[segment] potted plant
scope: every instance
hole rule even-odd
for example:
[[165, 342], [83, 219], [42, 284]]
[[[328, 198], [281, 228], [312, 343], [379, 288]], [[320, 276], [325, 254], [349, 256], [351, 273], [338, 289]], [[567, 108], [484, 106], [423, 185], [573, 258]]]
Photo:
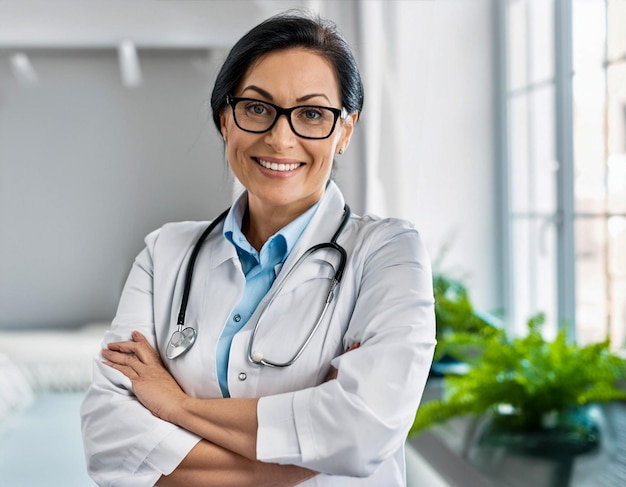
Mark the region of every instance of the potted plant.
[[[466, 286], [459, 280], [442, 273], [436, 273], [433, 277], [433, 288], [435, 300], [435, 313], [437, 329], [437, 344], [432, 369], [433, 375], [443, 376], [447, 373], [465, 372], [467, 368], [466, 362], [475, 352], [474, 347], [475, 337], [479, 342], [492, 335], [498, 333], [498, 328], [495, 318], [487, 315], [478, 313], [473, 306]], [[456, 339], [461, 336], [465, 337], [464, 341]]]
[[469, 415], [482, 419], [481, 426], [475, 430], [473, 445], [491, 447], [498, 446], [526, 454], [556, 458], [560, 463], [560, 481], [552, 485], [567, 485], [566, 472], [570, 470], [572, 456], [595, 449], [599, 440], [598, 428], [590, 415], [586, 414], [586, 406], [594, 403], [626, 398], [626, 392], [616, 386], [616, 381], [626, 378], [626, 361], [610, 351], [608, 341], [585, 346], [569, 342], [562, 330], [553, 341], [546, 340], [540, 332], [544, 317], [540, 314], [528, 320], [528, 333], [525, 337], [511, 338], [502, 330], [483, 334], [461, 334], [446, 338], [450, 344], [470, 340], [477, 353], [465, 356], [470, 366], [466, 374], [448, 375], [444, 378], [444, 398], [421, 405], [410, 433], [414, 435], [431, 426], [454, 417]]

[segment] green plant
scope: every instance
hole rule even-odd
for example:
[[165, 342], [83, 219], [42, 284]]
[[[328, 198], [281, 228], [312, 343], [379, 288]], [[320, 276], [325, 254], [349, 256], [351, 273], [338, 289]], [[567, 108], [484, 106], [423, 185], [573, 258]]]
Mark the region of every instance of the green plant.
[[496, 413], [504, 408], [510, 409], [510, 414], [498, 416], [499, 420], [506, 423], [505, 427], [521, 430], [541, 430], [547, 415], [566, 415], [573, 407], [616, 399], [626, 399], [626, 392], [616, 387], [616, 380], [626, 378], [626, 361], [610, 352], [608, 341], [581, 347], [573, 343], [568, 343], [564, 332], [560, 332], [552, 343], [543, 338], [540, 330], [545, 316], [537, 315], [528, 321], [529, 332], [525, 337], [510, 339], [501, 329], [487, 334], [459, 334], [447, 339], [452, 343], [470, 339], [479, 352], [466, 358], [470, 364], [469, 373], [457, 376], [448, 375], [444, 379], [444, 399], [425, 403], [418, 411], [410, 434], [414, 434], [432, 425], [454, 417], [469, 414]]
[[[477, 313], [474, 309], [467, 288], [460, 280], [452, 278], [442, 273], [438, 273], [433, 276], [433, 286], [435, 301], [435, 313], [437, 329], [437, 339], [438, 343], [435, 353], [435, 360], [440, 360], [445, 354], [459, 361], [467, 361], [469, 356], [475, 353], [473, 346], [477, 340], [475, 336], [477, 334], [479, 343], [485, 338], [499, 332], [497, 328], [485, 317]], [[455, 339], [458, 335], [467, 338], [463, 341]]]

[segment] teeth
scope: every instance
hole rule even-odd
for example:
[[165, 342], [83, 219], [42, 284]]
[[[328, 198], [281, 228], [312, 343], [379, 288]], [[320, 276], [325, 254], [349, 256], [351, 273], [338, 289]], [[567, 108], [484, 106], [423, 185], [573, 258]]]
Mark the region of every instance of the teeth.
[[260, 165], [265, 168], [270, 169], [276, 171], [291, 171], [297, 169], [300, 165], [300, 163], [284, 164], [280, 164], [267, 161], [261, 159], [257, 159]]

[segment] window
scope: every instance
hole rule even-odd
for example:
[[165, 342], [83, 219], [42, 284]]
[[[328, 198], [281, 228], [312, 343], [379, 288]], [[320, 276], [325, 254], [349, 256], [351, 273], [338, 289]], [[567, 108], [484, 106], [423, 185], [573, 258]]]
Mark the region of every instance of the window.
[[626, 2], [619, 0], [509, 0], [498, 5], [502, 40], [501, 117], [506, 127], [501, 153], [503, 162], [503, 220], [508, 266], [508, 310], [515, 332], [523, 332], [527, 318], [540, 310], [547, 315], [546, 333], [551, 334], [564, 327], [582, 344], [611, 338], [614, 348], [626, 347], [626, 31], [618, 26], [626, 25]]

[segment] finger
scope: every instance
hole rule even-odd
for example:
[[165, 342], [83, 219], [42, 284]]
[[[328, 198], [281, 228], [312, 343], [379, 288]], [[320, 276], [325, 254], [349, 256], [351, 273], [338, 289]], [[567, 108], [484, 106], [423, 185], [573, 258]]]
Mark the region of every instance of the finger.
[[134, 353], [138, 348], [136, 347], [146, 346], [144, 347], [152, 348], [152, 347], [143, 334], [137, 331], [133, 331], [131, 335], [131, 340], [122, 341], [118, 342], [112, 342], [108, 344], [109, 348], [118, 350], [129, 353], [131, 352]]
[[145, 362], [150, 359], [160, 363], [161, 361], [160, 356], [156, 350], [146, 338], [143, 334], [137, 331], [133, 331], [132, 336], [134, 341], [138, 344], [139, 348], [137, 353], [141, 354], [140, 358]]
[[[139, 341], [134, 341], [114, 342], [107, 345], [108, 349], [127, 354], [133, 354], [142, 362], [147, 364], [160, 361], [160, 358], [157, 353], [147, 340], [140, 334], [137, 335]], [[137, 332], [133, 332], [133, 339], [134, 337]]]
[[135, 342], [146, 342], [147, 344], [147, 341], [144, 335], [140, 332], [136, 330], [132, 332], [132, 337]]
[[138, 350], [139, 346], [136, 342], [132, 341], [125, 341], [121, 342], [114, 342], [107, 344], [107, 349], [117, 351], [124, 353], [134, 353]]
[[133, 381], [139, 378], [139, 376], [135, 370], [130, 367], [122, 365], [106, 360], [102, 362], [102, 363], [120, 372], [132, 381]]
[[136, 356], [132, 354], [115, 351], [114, 350], [104, 349], [102, 352], [102, 356], [107, 360], [116, 364], [135, 368], [142, 363]]
[[324, 382], [327, 382], [332, 380], [337, 379], [338, 375], [338, 371], [336, 368], [332, 367], [331, 368], [328, 374], [324, 380]]

